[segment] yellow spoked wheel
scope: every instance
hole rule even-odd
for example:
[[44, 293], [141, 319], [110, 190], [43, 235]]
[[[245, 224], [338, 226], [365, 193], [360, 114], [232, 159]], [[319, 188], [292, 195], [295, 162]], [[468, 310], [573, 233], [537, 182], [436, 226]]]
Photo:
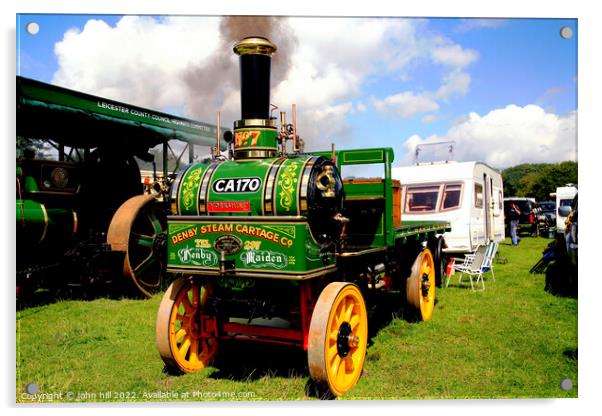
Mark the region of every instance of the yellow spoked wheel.
[[425, 321], [431, 319], [433, 312], [435, 301], [435, 270], [433, 258], [431, 251], [425, 248], [417, 257], [412, 267], [412, 271], [410, 276], [406, 281], [406, 290], [407, 302], [414, 310], [419, 318]]
[[317, 383], [327, 383], [330, 390], [335, 396], [341, 395], [354, 386], [360, 377], [366, 352], [368, 331], [367, 324], [367, 314], [363, 296], [356, 285], [343, 282], [333, 282], [326, 286], [319, 297], [312, 314], [308, 340], [308, 359], [310, 375]]
[[214, 359], [218, 349], [218, 340], [214, 337], [203, 337], [201, 333], [200, 313], [209, 295], [209, 290], [193, 279], [179, 278], [172, 283], [164, 295], [159, 308], [156, 325], [156, 339], [158, 351], [166, 365], [168, 371], [189, 373], [203, 369]]

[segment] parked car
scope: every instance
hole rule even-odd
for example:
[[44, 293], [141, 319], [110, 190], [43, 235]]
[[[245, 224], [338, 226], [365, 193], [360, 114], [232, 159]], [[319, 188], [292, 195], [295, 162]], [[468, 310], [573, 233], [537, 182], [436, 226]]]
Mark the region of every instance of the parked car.
[[556, 205], [555, 201], [545, 201], [537, 203], [537, 222], [538, 230], [540, 235], [548, 235], [550, 230], [555, 228], [556, 224]]
[[537, 205], [534, 198], [516, 197], [508, 197], [504, 199], [504, 214], [506, 227], [506, 235], [510, 235], [509, 228], [509, 210], [512, 203], [516, 204], [521, 212], [519, 219], [518, 229], [519, 235], [521, 231], [528, 231], [533, 236], [538, 236], [538, 231], [536, 213]]

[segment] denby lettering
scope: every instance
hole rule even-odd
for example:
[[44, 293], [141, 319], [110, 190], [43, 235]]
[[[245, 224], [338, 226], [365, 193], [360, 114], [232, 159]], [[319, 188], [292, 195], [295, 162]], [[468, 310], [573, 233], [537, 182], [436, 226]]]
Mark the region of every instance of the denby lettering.
[[171, 239], [172, 245], [175, 245], [182, 242], [194, 237], [198, 235], [198, 230], [196, 227], [178, 233], [172, 236]]

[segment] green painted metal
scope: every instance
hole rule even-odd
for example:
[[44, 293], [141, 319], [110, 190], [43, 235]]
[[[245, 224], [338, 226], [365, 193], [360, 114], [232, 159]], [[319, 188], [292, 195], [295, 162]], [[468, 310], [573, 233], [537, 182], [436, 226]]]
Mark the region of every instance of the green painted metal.
[[206, 215], [210, 214], [242, 216], [255, 215], [304, 215], [306, 211], [300, 205], [300, 197], [302, 184], [301, 177], [304, 168], [310, 160], [312, 156], [301, 156], [286, 158], [272, 158], [253, 160], [237, 160], [191, 165], [183, 170], [175, 193], [171, 196], [175, 199], [179, 215]]
[[344, 184], [346, 200], [360, 199], [371, 198], [384, 198], [384, 182], [373, 182], [367, 183], [360, 181], [354, 181], [352, 178], [349, 182]]
[[[237, 203], [242, 204], [243, 208], [238, 208], [242, 211], [232, 213], [235, 215], [264, 215], [264, 194], [266, 190], [268, 179], [267, 177], [271, 167], [279, 164], [283, 160], [271, 158], [269, 159], [251, 160], [243, 162], [239, 161], [230, 161], [219, 163], [216, 167], [208, 186], [208, 194], [206, 210], [198, 213], [202, 215], [213, 211], [209, 205], [216, 204], [219, 211], [219, 204], [224, 205], [228, 203]], [[248, 204], [248, 211], [243, 207]], [[219, 215], [224, 213], [218, 212]]]
[[[77, 226], [77, 217], [74, 210], [54, 207], [48, 207], [44, 204], [28, 199], [16, 200], [16, 228], [18, 231], [18, 241], [22, 241], [29, 245], [30, 243], [38, 244], [42, 243], [53, 244], [71, 237], [76, 234]], [[23, 249], [30, 249], [33, 247], [23, 247]]]
[[[365, 149], [357, 149], [339, 150], [335, 151], [336, 163], [338, 168], [344, 165], [373, 164], [387, 163], [391, 164], [394, 160], [394, 152], [392, 148], [367, 148]], [[312, 154], [329, 158], [332, 156], [332, 151], [322, 151], [318, 152], [312, 152]]]
[[401, 238], [405, 238], [411, 236], [419, 236], [422, 234], [426, 238], [441, 234], [445, 232], [451, 231], [451, 223], [444, 221], [403, 221], [400, 227], [396, 227], [394, 231], [396, 239]]
[[[156, 144], [166, 140], [175, 139], [194, 144], [206, 146], [215, 144], [217, 133], [217, 126], [115, 101], [96, 96], [17, 76], [17, 118], [18, 116], [17, 133], [26, 137], [45, 138], [59, 140], [60, 136], [55, 136], [62, 131], [67, 136], [72, 136], [71, 131], [86, 132], [78, 139], [73, 135], [72, 139], [81, 142], [83, 146], [97, 145], [97, 140], [122, 140], [131, 133], [141, 140]], [[98, 133], [92, 129], [103, 129], [103, 136], [94, 136]], [[228, 129], [221, 128], [221, 136]], [[226, 149], [226, 144], [222, 142], [222, 149]], [[58, 120], [63, 123], [51, 123]]]
[[386, 233], [385, 236], [385, 242], [387, 246], [391, 246], [394, 244], [395, 236], [393, 230], [393, 193], [391, 173], [391, 166], [394, 157], [392, 149], [385, 149], [384, 154], [385, 178], [384, 177], [385, 200], [385, 208], [384, 217]]
[[[358, 240], [364, 245], [375, 247], [382, 246], [391, 246], [395, 244], [395, 240], [400, 239], [405, 243], [410, 236], [418, 238], [422, 234], [426, 238], [449, 231], [451, 226], [446, 222], [403, 222], [401, 227], [393, 228], [393, 193], [391, 173], [391, 166], [394, 159], [394, 152], [392, 148], [370, 148], [364, 149], [338, 150], [334, 152], [337, 168], [341, 169], [344, 165], [375, 164], [384, 164], [384, 178], [380, 181], [372, 181], [352, 180], [344, 184], [347, 204], [361, 203], [368, 204], [373, 204], [382, 208], [382, 214], [378, 223], [371, 228], [369, 233], [359, 236]], [[313, 152], [312, 154], [332, 158], [332, 151]], [[354, 227], [350, 224], [350, 230]]]
[[281, 217], [268, 221], [261, 217], [236, 217], [231, 220], [227, 217], [169, 217], [168, 234], [168, 270], [175, 272], [199, 272], [206, 271], [219, 272], [221, 256], [220, 241], [226, 238], [230, 248], [235, 240], [233, 252], [224, 254], [225, 261], [232, 261], [236, 272], [273, 274], [294, 279], [309, 273], [334, 267], [335, 259], [333, 252], [322, 252], [311, 234], [308, 224], [303, 217]]
[[237, 128], [234, 134], [234, 149], [235, 153], [241, 151], [249, 151], [266, 150], [277, 151], [278, 148], [277, 143], [277, 130], [274, 128], [267, 128], [250, 127], [246, 128]]
[[372, 183], [349, 183], [344, 185], [346, 193], [350, 197], [355, 194], [359, 194], [364, 198], [382, 198], [382, 205], [383, 209], [377, 231], [374, 233], [372, 241], [367, 244], [371, 246], [393, 246], [395, 238], [393, 230], [393, 204], [391, 170], [391, 165], [394, 159], [394, 153], [392, 148], [369, 148], [365, 149], [340, 150], [335, 152], [338, 169], [345, 165], [374, 164], [383, 164], [385, 175], [383, 181]]
[[39, 189], [38, 185], [33, 177], [29, 175], [25, 177], [24, 187], [24, 191], [27, 192], [34, 193], [39, 191]]

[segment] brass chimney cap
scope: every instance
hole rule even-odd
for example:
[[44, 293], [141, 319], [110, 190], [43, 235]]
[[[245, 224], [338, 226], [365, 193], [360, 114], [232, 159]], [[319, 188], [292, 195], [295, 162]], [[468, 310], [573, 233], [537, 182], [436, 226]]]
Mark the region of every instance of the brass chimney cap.
[[234, 45], [233, 50], [236, 54], [241, 55], [251, 54], [272, 56], [272, 55], [277, 49], [276, 45], [275, 45], [266, 38], [257, 36], [247, 37], [239, 41]]

